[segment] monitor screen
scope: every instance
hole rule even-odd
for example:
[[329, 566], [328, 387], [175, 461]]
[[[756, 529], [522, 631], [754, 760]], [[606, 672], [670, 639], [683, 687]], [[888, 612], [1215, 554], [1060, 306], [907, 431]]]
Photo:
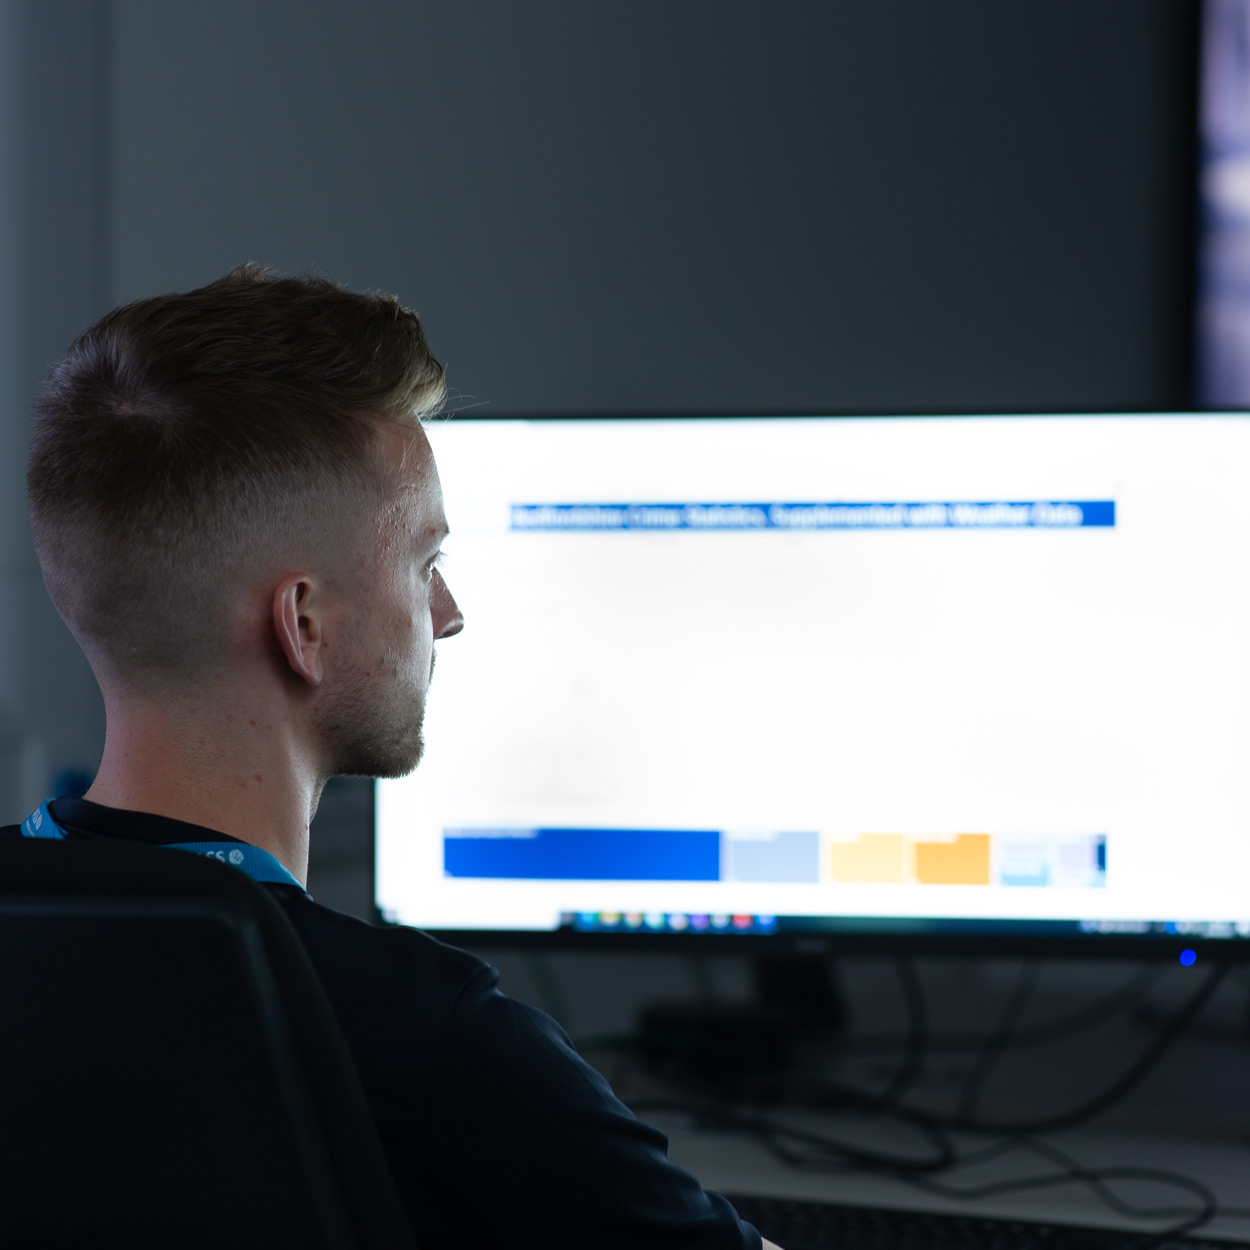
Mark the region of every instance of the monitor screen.
[[1250, 937], [1250, 416], [1224, 415], [448, 420], [429, 424], [451, 527], [444, 573], [465, 614], [464, 633], [441, 643], [427, 707], [425, 760], [411, 777], [377, 783], [376, 900], [383, 918], [439, 932], [726, 936], [797, 933]]

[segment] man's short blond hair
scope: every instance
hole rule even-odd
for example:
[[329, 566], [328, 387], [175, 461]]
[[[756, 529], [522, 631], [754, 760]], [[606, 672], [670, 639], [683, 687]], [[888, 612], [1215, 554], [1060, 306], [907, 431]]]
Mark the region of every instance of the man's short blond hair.
[[385, 499], [388, 475], [376, 450], [380, 422], [416, 423], [443, 402], [445, 372], [429, 351], [420, 320], [391, 295], [352, 293], [320, 277], [285, 278], [246, 264], [203, 288], [138, 301], [115, 309], [79, 337], [52, 371], [35, 405], [27, 492], [35, 544], [51, 598], [86, 652], [132, 680], [191, 678], [224, 644], [223, 590], [292, 547], [312, 512], [324, 518], [361, 493]]

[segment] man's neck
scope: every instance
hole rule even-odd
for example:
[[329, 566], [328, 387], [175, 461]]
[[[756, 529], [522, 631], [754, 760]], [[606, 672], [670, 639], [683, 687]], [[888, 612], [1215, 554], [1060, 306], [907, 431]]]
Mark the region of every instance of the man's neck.
[[257, 708], [225, 712], [219, 704], [185, 705], [173, 712], [148, 706], [109, 706], [106, 742], [100, 769], [85, 798], [110, 807], [147, 812], [191, 823], [235, 837], [270, 852], [306, 886], [310, 824], [323, 784], [309, 768], [295, 742], [290, 719], [267, 715]]

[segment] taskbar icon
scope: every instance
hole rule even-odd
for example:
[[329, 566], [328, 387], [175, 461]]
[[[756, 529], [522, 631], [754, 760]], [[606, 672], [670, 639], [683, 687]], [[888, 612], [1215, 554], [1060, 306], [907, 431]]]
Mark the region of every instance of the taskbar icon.
[[732, 913], [715, 913], [603, 911], [599, 912], [561, 912], [560, 928], [580, 932], [607, 933], [639, 932], [673, 934], [685, 933], [758, 934], [775, 933], [779, 927], [777, 917], [770, 914]]

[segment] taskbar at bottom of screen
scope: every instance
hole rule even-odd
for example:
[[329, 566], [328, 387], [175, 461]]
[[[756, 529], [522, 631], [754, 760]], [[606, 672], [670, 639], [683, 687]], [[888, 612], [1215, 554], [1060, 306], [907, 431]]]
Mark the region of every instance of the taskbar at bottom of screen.
[[1250, 919], [1232, 921], [1194, 920], [1173, 921], [1117, 919], [1045, 920], [1041, 919], [854, 916], [781, 916], [746, 913], [628, 912], [562, 912], [559, 930], [586, 933], [788, 935], [886, 935], [909, 936], [932, 935], [975, 935], [1144, 938], [1187, 938], [1204, 941], [1250, 939]]

